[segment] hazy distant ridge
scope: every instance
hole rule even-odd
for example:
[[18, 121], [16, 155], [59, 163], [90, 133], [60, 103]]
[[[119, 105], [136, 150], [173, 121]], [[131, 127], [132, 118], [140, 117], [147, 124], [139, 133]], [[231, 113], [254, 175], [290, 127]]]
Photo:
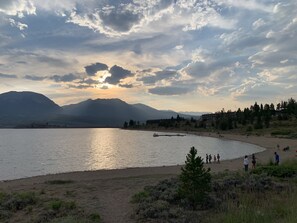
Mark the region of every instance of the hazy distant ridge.
[[91, 99], [75, 104], [67, 105], [61, 107], [51, 100], [42, 94], [31, 92], [9, 92], [0, 94], [0, 127], [12, 127], [20, 125], [27, 125], [34, 122], [47, 123], [58, 125], [62, 125], [70, 127], [87, 127], [98, 126], [106, 127], [108, 126], [113, 127], [122, 126], [124, 122], [132, 119], [136, 121], [145, 121], [151, 119], [162, 119], [174, 117], [178, 114], [173, 111], [161, 111], [143, 104], [137, 104], [131, 105], [119, 99], [99, 99], [91, 100]]
[[32, 92], [15, 92], [13, 91], [1, 94], [0, 95], [0, 126], [12, 126], [17, 124], [21, 124], [28, 123], [34, 121], [45, 121], [49, 119], [52, 115], [60, 113], [63, 109], [55, 103], [44, 95]]

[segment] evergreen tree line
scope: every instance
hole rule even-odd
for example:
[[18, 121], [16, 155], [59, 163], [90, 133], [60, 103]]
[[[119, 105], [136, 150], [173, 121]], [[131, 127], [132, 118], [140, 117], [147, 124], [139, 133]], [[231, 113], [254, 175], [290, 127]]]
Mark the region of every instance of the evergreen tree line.
[[[220, 112], [215, 113], [212, 117], [211, 126], [217, 129], [226, 130], [237, 128], [239, 124], [244, 126], [248, 125], [252, 125], [255, 129], [270, 128], [270, 123], [273, 117], [277, 117], [278, 120], [287, 120], [291, 117], [297, 117], [297, 105], [296, 101], [292, 98], [287, 101], [282, 101], [275, 106], [273, 103], [264, 105], [262, 104], [258, 105], [256, 102], [248, 108], [248, 107], [241, 110], [240, 108], [236, 111], [233, 112], [229, 109], [226, 113], [223, 108]], [[200, 126], [206, 127], [206, 123], [202, 123], [208, 121], [202, 119]]]

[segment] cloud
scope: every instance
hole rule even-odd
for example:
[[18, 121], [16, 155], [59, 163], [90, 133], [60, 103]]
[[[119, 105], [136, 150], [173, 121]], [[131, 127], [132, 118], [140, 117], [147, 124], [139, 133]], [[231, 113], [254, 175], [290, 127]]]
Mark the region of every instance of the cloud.
[[[297, 46], [296, 42], [297, 28], [297, 20], [296, 16], [297, 12], [297, 3], [289, 0], [290, 4], [278, 3], [275, 7], [273, 19], [266, 23], [263, 35], [266, 39], [266, 43], [261, 46], [255, 53], [250, 55], [248, 59], [252, 64], [252, 69], [258, 70], [262, 78], [266, 78], [267, 83], [272, 83], [279, 86], [283, 84], [286, 86], [291, 85], [297, 88], [296, 80], [297, 72]], [[277, 92], [281, 95], [281, 90]], [[287, 89], [283, 90], [287, 92]]]
[[215, 60], [209, 61], [193, 61], [186, 66], [182, 71], [186, 73], [188, 75], [192, 77], [199, 78], [205, 78], [210, 76], [218, 71], [222, 70], [224, 68], [229, 67], [233, 67], [238, 59], [239, 60], [241, 59], [239, 58], [232, 58], [226, 57], [228, 58], [216, 58]]
[[218, 6], [223, 3], [217, 3], [214, 1], [192, 1], [188, 2], [183, 0], [165, 0], [147, 1], [139, 0], [118, 2], [109, 0], [106, 1], [95, 1], [87, 3], [82, 3], [77, 0], [75, 7], [73, 7], [71, 12], [68, 7], [68, 22], [83, 26], [111, 37], [130, 35], [134, 33], [142, 33], [155, 32], [164, 33], [165, 30], [171, 30], [175, 28], [186, 31], [195, 30], [200, 29], [207, 26], [225, 29], [231, 29], [235, 28], [236, 22], [233, 18], [226, 18], [219, 13]]
[[163, 80], [167, 80], [178, 76], [179, 74], [178, 75], [177, 71], [167, 70], [161, 70], [163, 71], [158, 71], [152, 74], [147, 75], [137, 79], [138, 81], [142, 81], [144, 84], [148, 85], [152, 85], [159, 81]]
[[242, 1], [234, 0], [214, 0], [220, 5], [227, 5], [225, 6], [240, 8], [248, 10], [256, 10], [268, 12], [272, 12], [273, 10], [273, 5], [268, 4], [263, 4], [258, 1], [254, 0], [246, 0]]
[[0, 73], [0, 78], [3, 78], [14, 79], [18, 78], [17, 75], [7, 74]]
[[[99, 84], [99, 81], [89, 78], [84, 78], [79, 74], [75, 74], [69, 73], [71, 74], [61, 75], [56, 75], [45, 77], [36, 76], [32, 75], [27, 75], [23, 78], [25, 79], [35, 81], [51, 80], [58, 83], [63, 83], [62, 85], [58, 85], [58, 87], [63, 87], [75, 89], [85, 89], [97, 87], [95, 86]], [[72, 84], [67, 84], [70, 83]]]
[[99, 14], [100, 18], [105, 26], [117, 31], [122, 32], [126, 32], [128, 31], [136, 24], [141, 20], [142, 16], [134, 7], [131, 7], [131, 5], [120, 4], [116, 6], [103, 7], [101, 11], [99, 11]]
[[15, 20], [10, 18], [9, 21], [11, 26], [14, 27], [18, 28], [21, 32], [22, 31], [28, 28], [28, 25], [24, 24], [20, 22], [15, 21]]
[[114, 66], [110, 68], [109, 72], [111, 75], [111, 76], [106, 78], [104, 82], [107, 83], [115, 85], [117, 84], [122, 80], [126, 78], [135, 75], [132, 72], [121, 67], [116, 65], [114, 65]]
[[86, 78], [88, 79], [84, 79], [78, 82], [78, 83], [83, 84], [92, 85], [96, 85], [100, 83], [98, 82], [100, 81], [96, 80], [90, 78]]
[[240, 29], [230, 33], [223, 33], [220, 37], [220, 38], [223, 42], [223, 47], [230, 52], [242, 52], [246, 49], [251, 50], [252, 47], [256, 48], [257, 47], [261, 46], [270, 42], [263, 34], [263, 33], [259, 32], [255, 34], [254, 32], [250, 33], [250, 31]]
[[[258, 0], [237, 1], [233, 0], [148, 0], [125, 0], [121, 1], [111, 0], [66, 0], [60, 1], [12, 0], [8, 1], [0, 0], [0, 69], [0, 78], [11, 78], [11, 85], [21, 85], [21, 78], [34, 81], [40, 81], [40, 88], [49, 84], [59, 83], [60, 89], [65, 88], [87, 89], [93, 87], [114, 90], [108, 84], [117, 85], [134, 97], [147, 97], [144, 92], [157, 95], [183, 95], [184, 100], [191, 100], [191, 97], [198, 97], [216, 95], [231, 100], [245, 101], [260, 94], [265, 97], [269, 94], [275, 97], [282, 95], [297, 95], [291, 90], [296, 89], [297, 51], [296, 37], [297, 33], [297, 4], [295, 0], [280, 1]], [[27, 38], [22, 38], [20, 33], [24, 33]], [[37, 84], [26, 82], [32, 86]], [[42, 73], [43, 77], [37, 75]]]
[[84, 89], [93, 88], [93, 86], [89, 85], [83, 85], [85, 84], [76, 85], [70, 84], [66, 86], [69, 88], [80, 89]]
[[96, 63], [94, 64], [90, 64], [92, 65], [85, 66], [85, 70], [88, 75], [91, 76], [95, 76], [95, 74], [99, 71], [108, 70], [108, 66], [106, 64], [100, 63]]
[[166, 86], [164, 87], [157, 87], [149, 89], [149, 93], [159, 95], [181, 95], [189, 93], [193, 91], [192, 89], [186, 87], [170, 86]]
[[79, 75], [70, 73], [71, 74], [61, 75], [63, 76], [55, 75], [51, 76], [48, 78], [56, 82], [71, 82], [75, 80], [80, 79], [80, 76]]
[[269, 83], [258, 82], [255, 78], [254, 80], [250, 79], [242, 84], [236, 91], [232, 92], [232, 95], [236, 101], [271, 101], [271, 98], [274, 98], [281, 94], [283, 90], [283, 86], [282, 86]]
[[23, 15], [29, 15], [36, 14], [36, 8], [34, 5], [33, 1], [29, 0], [8, 0], [10, 1], [4, 0], [0, 0], [0, 12], [2, 12], [8, 15], [15, 16], [17, 16], [21, 18], [25, 16]]
[[24, 78], [28, 80], [37, 81], [42, 81], [48, 78], [46, 77], [44, 77], [32, 75], [25, 75]]
[[135, 86], [132, 84], [119, 84], [120, 87], [127, 88], [132, 88]]
[[260, 18], [254, 22], [253, 23], [252, 25], [254, 30], [256, 30], [264, 26], [265, 24], [266, 26], [266, 22], [261, 18]]
[[108, 86], [104, 85], [99, 89], [106, 90], [110, 89], [109, 88]]

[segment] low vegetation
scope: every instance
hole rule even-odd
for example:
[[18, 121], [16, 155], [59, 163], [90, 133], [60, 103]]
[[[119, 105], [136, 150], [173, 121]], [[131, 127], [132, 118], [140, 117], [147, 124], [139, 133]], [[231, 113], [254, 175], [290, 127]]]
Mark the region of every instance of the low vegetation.
[[[297, 161], [293, 160], [285, 163], [279, 166], [267, 165], [260, 166], [248, 173], [238, 172], [224, 172], [217, 174], [211, 175], [211, 181], [207, 181], [201, 185], [196, 184], [196, 180], [189, 175], [185, 181], [183, 177], [169, 179], [159, 182], [157, 185], [144, 187], [144, 190], [134, 195], [131, 200], [135, 207], [134, 216], [139, 222], [217, 222], [228, 222], [232, 223], [255, 222], [271, 223], [276, 222], [286, 222], [291, 223], [296, 222], [297, 216]], [[199, 191], [203, 199], [190, 198], [188, 197], [194, 190]], [[186, 182], [188, 186], [192, 180], [190, 188], [186, 193], [180, 193], [180, 190]], [[193, 208], [193, 199], [195, 204], [195, 208]], [[196, 173], [201, 172], [201, 168]], [[201, 187], [195, 189], [191, 187]], [[193, 150], [192, 154], [187, 156], [193, 156]], [[202, 172], [206, 174], [207, 170]]]
[[49, 181], [44, 182], [48, 184], [58, 185], [63, 184], [61, 185], [66, 184], [74, 183], [74, 181], [70, 180], [53, 180]]
[[44, 192], [38, 194], [33, 192], [9, 193], [0, 192], [0, 222], [6, 223], [11, 222], [49, 223], [92, 223], [101, 222], [100, 214], [94, 213], [88, 214], [83, 208], [79, 207], [74, 200], [63, 200], [59, 198], [54, 198], [48, 195]]

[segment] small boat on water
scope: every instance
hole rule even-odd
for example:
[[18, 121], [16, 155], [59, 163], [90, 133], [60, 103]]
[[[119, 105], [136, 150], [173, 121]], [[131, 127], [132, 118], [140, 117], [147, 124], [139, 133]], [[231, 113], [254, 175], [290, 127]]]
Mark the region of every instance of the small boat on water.
[[170, 137], [175, 136], [185, 136], [187, 135], [179, 134], [159, 134], [155, 133], [154, 132], [153, 137], [166, 136]]

